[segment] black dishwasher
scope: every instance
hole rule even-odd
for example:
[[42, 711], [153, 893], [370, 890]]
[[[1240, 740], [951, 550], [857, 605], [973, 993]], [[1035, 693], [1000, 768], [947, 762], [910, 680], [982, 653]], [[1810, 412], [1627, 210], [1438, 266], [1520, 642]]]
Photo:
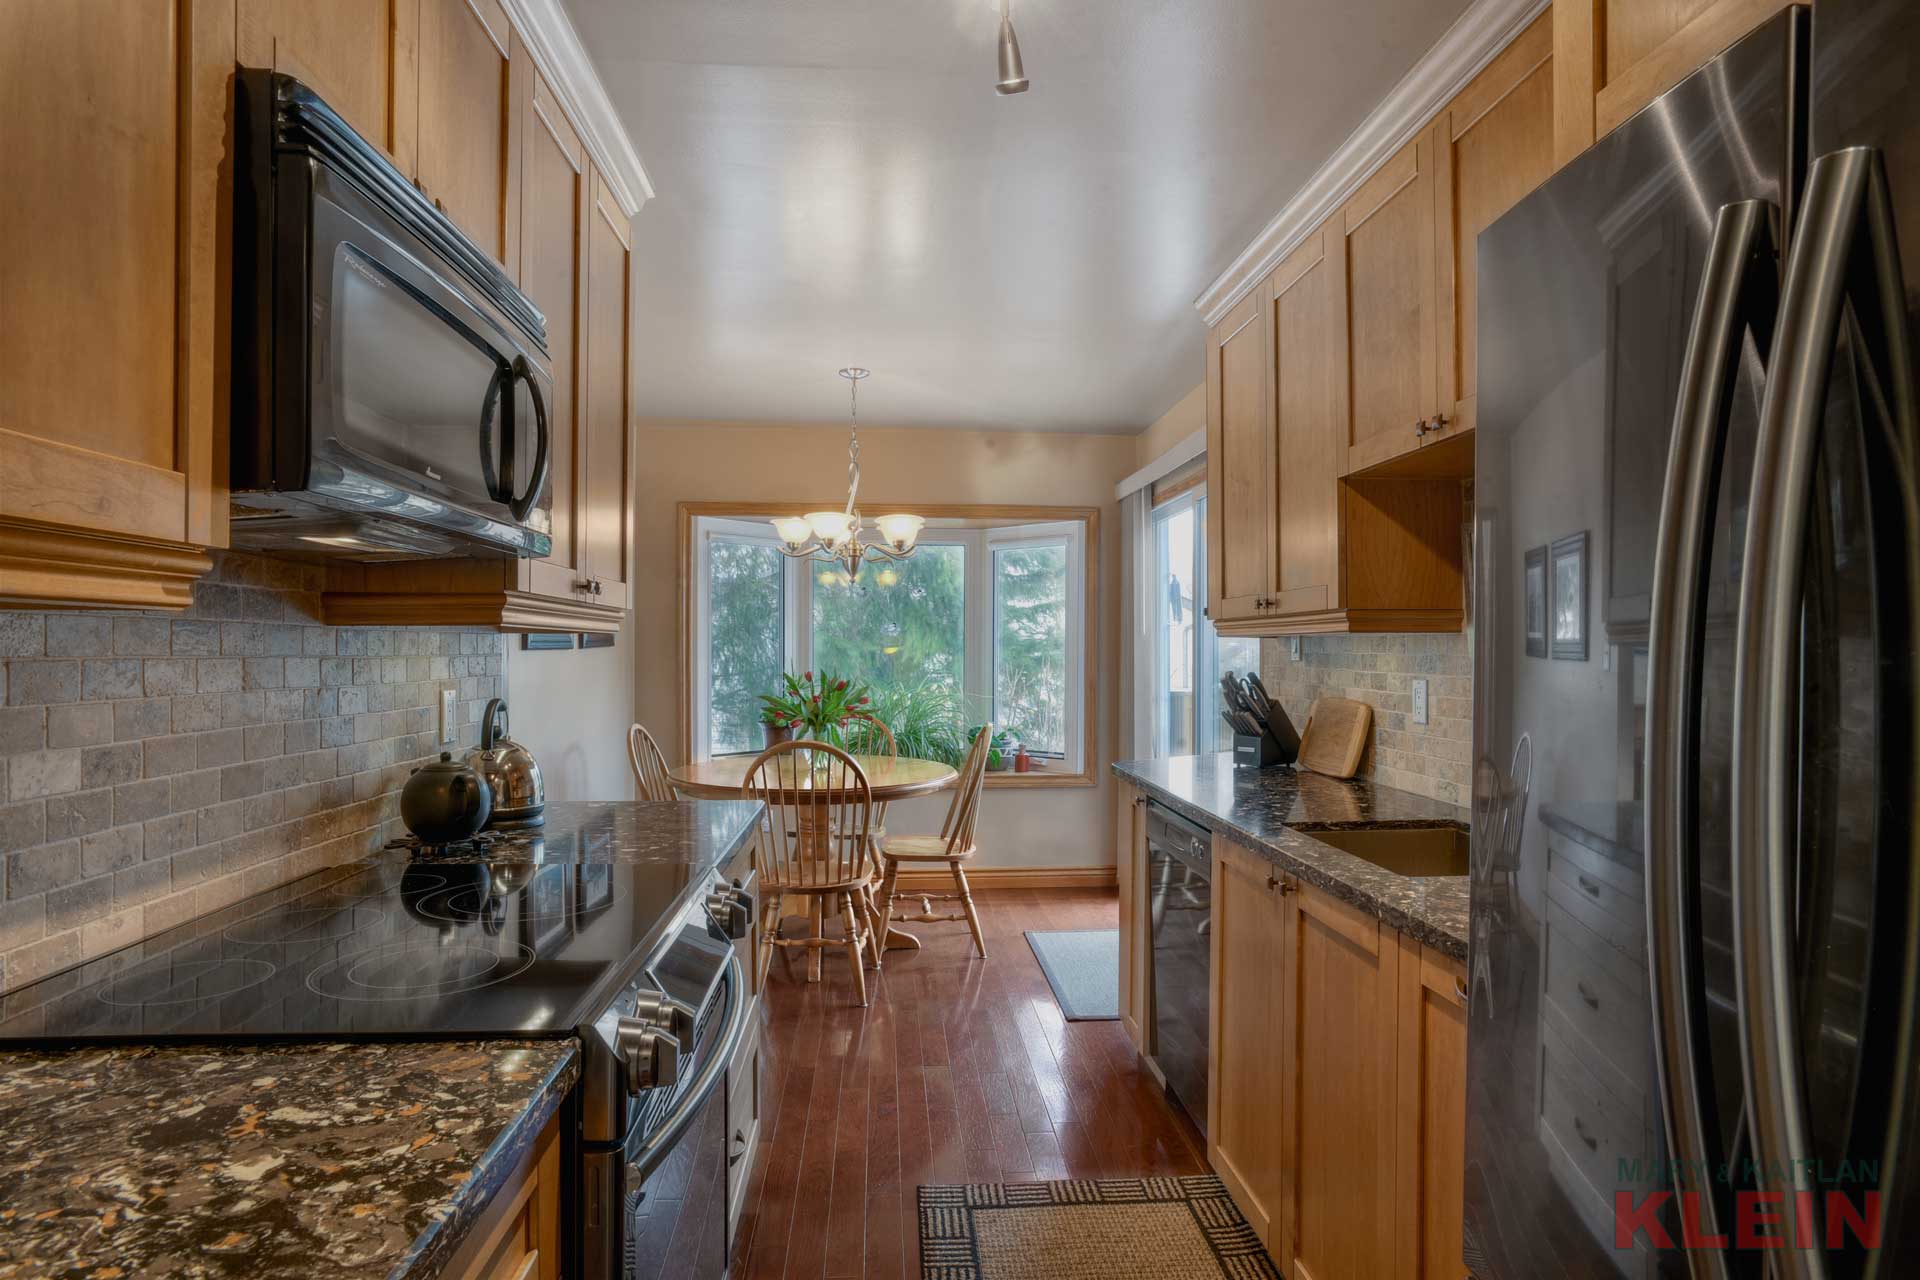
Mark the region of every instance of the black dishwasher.
[[1204, 1134], [1207, 1128], [1207, 1088], [1209, 1045], [1211, 858], [1211, 833], [1158, 803], [1148, 803], [1146, 829], [1151, 920], [1154, 1056], [1169, 1090]]

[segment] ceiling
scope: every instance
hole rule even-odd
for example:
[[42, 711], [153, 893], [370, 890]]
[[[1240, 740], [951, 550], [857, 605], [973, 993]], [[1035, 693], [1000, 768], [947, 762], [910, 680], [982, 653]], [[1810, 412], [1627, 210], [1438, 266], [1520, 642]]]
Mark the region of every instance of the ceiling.
[[1466, 0], [1014, 0], [1013, 15], [1032, 89], [1011, 98], [994, 93], [997, 0], [564, 0], [658, 193], [636, 219], [638, 408], [642, 417], [708, 421], [841, 421], [847, 412], [840, 365], [866, 364], [876, 375], [862, 387], [861, 419], [891, 425], [1124, 432], [1142, 430], [1202, 379], [1202, 327], [1191, 304], [1464, 9]]

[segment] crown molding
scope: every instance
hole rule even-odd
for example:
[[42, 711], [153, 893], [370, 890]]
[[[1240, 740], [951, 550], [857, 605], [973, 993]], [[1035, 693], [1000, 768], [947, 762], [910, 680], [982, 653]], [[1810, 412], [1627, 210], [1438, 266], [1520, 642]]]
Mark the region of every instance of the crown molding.
[[632, 218], [655, 193], [638, 154], [632, 145], [578, 33], [558, 0], [501, 0], [539, 68], [580, 133], [593, 161], [625, 215]]
[[1548, 7], [1552, 0], [1476, 0], [1228, 267], [1193, 302], [1209, 327], [1215, 324], [1385, 162], [1395, 154], [1521, 30]]

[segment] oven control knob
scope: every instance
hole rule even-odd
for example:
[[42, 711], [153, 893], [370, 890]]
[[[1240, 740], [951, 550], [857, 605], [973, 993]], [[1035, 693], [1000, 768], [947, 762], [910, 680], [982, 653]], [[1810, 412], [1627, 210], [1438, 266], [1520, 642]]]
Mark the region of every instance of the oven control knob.
[[753, 897], [738, 885], [719, 883], [707, 899], [707, 908], [729, 939], [738, 940], [747, 936], [753, 926], [755, 914]]
[[670, 1086], [678, 1079], [681, 1042], [671, 1031], [642, 1019], [622, 1017], [616, 1025], [616, 1045], [624, 1067], [625, 1081], [629, 1095], [636, 1095], [647, 1090]]
[[638, 1162], [628, 1161], [624, 1171], [624, 1199], [629, 1212], [635, 1211], [644, 1200], [645, 1175]]

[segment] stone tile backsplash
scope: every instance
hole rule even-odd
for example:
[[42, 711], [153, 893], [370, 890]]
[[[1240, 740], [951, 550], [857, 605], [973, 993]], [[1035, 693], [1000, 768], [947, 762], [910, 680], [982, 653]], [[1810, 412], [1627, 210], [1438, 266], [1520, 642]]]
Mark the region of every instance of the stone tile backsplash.
[[[1396, 635], [1305, 636], [1300, 661], [1289, 658], [1287, 640], [1263, 639], [1261, 650], [1262, 680], [1302, 730], [1314, 699], [1322, 695], [1338, 695], [1366, 702], [1374, 708], [1372, 739], [1358, 772], [1379, 783], [1463, 806], [1471, 801], [1472, 660], [1466, 635]], [[1417, 675], [1428, 678], [1428, 724], [1412, 722], [1411, 679]]]
[[334, 628], [317, 623], [322, 569], [289, 562], [224, 554], [182, 615], [0, 612], [0, 960], [2, 992], [323, 867], [360, 858], [398, 832], [398, 792], [412, 766], [438, 751], [436, 692], [444, 686], [459, 690], [459, 750], [474, 743], [485, 700], [504, 691], [504, 638], [490, 632], [425, 628]]

